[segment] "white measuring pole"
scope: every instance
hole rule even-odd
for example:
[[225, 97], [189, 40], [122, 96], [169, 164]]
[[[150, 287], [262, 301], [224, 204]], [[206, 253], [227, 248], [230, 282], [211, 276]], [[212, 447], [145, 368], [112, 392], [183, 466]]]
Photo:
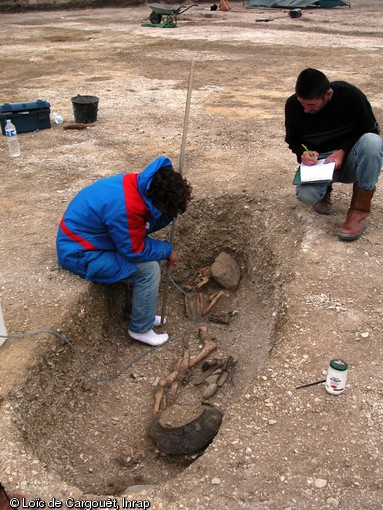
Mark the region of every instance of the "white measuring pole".
[[[194, 61], [192, 61], [190, 69], [188, 86], [184, 120], [182, 140], [180, 155], [179, 166], [179, 172], [182, 176], [183, 168], [185, 151], [187, 134], [189, 119], [191, 96], [192, 90], [192, 86], [194, 67]], [[165, 317], [165, 313], [167, 301], [169, 273], [171, 269], [167, 268], [164, 286], [163, 301], [161, 315], [161, 327], [164, 323]], [[172, 246], [175, 236], [176, 218], [173, 218], [171, 231], [170, 238], [170, 242]]]
[[5, 343], [6, 339], [7, 338], [1, 338], [1, 336], [7, 336], [7, 331], [5, 325], [2, 309], [1, 304], [0, 302], [0, 346], [1, 346]]

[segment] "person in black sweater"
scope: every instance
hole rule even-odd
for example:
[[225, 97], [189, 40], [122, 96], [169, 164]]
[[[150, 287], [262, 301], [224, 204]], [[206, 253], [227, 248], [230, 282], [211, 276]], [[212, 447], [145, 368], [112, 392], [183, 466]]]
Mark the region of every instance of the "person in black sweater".
[[[373, 195], [383, 163], [383, 141], [380, 135], [380, 129], [369, 102], [364, 93], [356, 87], [344, 81], [329, 82], [328, 78], [319, 70], [308, 68], [300, 73], [296, 82], [295, 93], [286, 100], [285, 113], [286, 143], [296, 156], [299, 164], [314, 165], [319, 158], [336, 163], [332, 182], [307, 183], [296, 186], [296, 197], [304, 203], [313, 206], [314, 211], [320, 214], [330, 214], [332, 209], [331, 194], [333, 182], [353, 183], [353, 191], [351, 203], [345, 223], [339, 228], [337, 235], [340, 240], [351, 241], [358, 239], [366, 228]], [[303, 145], [310, 151], [304, 150]]]

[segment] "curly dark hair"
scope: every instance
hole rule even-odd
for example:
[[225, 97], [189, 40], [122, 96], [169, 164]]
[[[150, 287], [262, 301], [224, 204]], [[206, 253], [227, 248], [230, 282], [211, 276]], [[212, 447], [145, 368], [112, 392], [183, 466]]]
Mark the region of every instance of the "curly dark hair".
[[174, 217], [185, 212], [188, 204], [192, 197], [192, 188], [188, 181], [177, 172], [176, 173], [171, 165], [167, 165], [160, 168], [154, 175], [147, 193], [154, 206], [169, 217]]

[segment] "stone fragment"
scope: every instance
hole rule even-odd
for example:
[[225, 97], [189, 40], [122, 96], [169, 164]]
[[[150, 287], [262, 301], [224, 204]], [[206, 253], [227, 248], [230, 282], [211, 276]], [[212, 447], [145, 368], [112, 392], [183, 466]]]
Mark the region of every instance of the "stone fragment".
[[211, 267], [212, 273], [212, 277], [221, 285], [225, 288], [233, 292], [237, 289], [241, 276], [241, 270], [238, 264], [230, 255], [225, 252], [221, 252], [216, 258], [214, 262]]
[[314, 480], [314, 486], [319, 489], [322, 488], [324, 488], [327, 484], [327, 480], [318, 478]]
[[218, 388], [217, 384], [216, 383], [212, 383], [207, 387], [203, 393], [203, 398], [209, 398], [215, 394]]

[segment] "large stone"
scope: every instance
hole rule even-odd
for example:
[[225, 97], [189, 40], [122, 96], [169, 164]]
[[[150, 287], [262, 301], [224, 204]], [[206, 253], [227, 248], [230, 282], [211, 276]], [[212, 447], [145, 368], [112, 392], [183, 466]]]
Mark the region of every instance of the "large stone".
[[237, 289], [241, 276], [241, 271], [240, 267], [236, 261], [227, 253], [221, 252], [217, 257], [211, 267], [212, 273], [212, 277], [220, 284], [227, 289], [233, 292]]

